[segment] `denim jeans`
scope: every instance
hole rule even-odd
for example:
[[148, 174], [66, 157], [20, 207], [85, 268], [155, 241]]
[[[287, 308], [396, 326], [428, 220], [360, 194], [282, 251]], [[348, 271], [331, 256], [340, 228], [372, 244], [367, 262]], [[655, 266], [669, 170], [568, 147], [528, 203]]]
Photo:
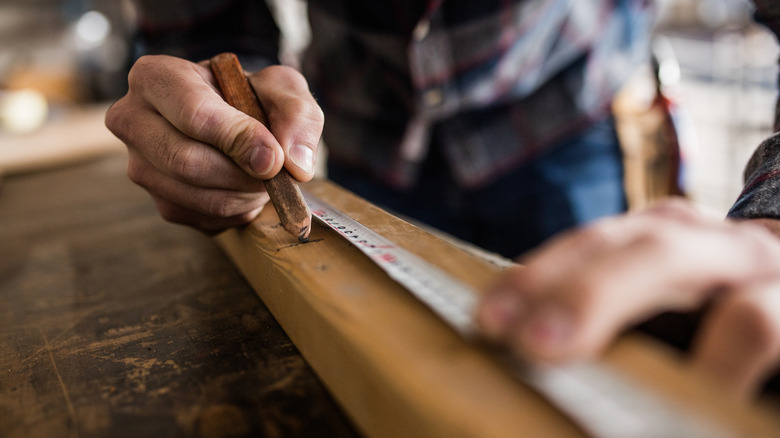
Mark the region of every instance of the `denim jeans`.
[[626, 204], [623, 183], [622, 155], [616, 133], [613, 119], [609, 118], [594, 125], [586, 131], [551, 148], [530, 162], [522, 165], [486, 186], [475, 189], [459, 188], [449, 171], [435, 138], [429, 155], [423, 164], [419, 180], [409, 189], [399, 190], [388, 187], [364, 171], [335, 163], [328, 163], [328, 177], [349, 190], [390, 211], [413, 218], [486, 249], [512, 258], [538, 245], [560, 231], [606, 216], [626, 211]]

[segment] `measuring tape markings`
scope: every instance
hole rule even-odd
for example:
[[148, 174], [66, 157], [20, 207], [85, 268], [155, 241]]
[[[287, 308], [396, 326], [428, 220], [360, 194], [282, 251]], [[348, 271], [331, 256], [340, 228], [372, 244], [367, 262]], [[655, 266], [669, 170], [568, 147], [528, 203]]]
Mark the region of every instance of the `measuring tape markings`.
[[475, 331], [472, 314], [475, 307], [477, 294], [471, 289], [437, 268], [364, 226], [355, 220], [304, 191], [304, 195], [314, 216], [330, 228], [345, 238], [373, 261], [394, 280], [402, 285], [464, 337], [471, 337]]

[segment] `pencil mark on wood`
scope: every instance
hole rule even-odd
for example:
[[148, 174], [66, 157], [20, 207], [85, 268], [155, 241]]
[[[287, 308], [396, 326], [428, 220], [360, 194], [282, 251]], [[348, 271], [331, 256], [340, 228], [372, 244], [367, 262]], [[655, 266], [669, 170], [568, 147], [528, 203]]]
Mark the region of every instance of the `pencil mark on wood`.
[[[290, 248], [297, 247], [304, 244], [305, 243], [299, 242], [298, 243], [294, 243], [281, 247], [277, 248], [274, 252], [274, 255], [276, 255], [281, 251]], [[322, 238], [318, 238], [320, 239], [313, 239], [306, 242], [307, 243], [313, 243], [325, 240]]]

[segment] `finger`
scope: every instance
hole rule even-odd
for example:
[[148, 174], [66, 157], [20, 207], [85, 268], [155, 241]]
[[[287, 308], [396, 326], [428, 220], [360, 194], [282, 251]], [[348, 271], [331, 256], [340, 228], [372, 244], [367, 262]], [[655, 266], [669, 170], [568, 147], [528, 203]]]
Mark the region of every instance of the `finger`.
[[137, 93], [183, 134], [215, 147], [227, 155], [248, 174], [259, 179], [267, 179], [278, 173], [284, 163], [284, 152], [278, 142], [267, 128], [258, 121], [227, 104], [218, 92], [211, 71], [203, 66], [180, 59], [164, 56], [144, 56], [135, 63], [128, 77], [131, 92]]
[[221, 189], [212, 189], [197, 187], [183, 183], [164, 174], [145, 161], [141, 156], [131, 150], [129, 156], [127, 172], [128, 176], [131, 180], [159, 198], [164, 199], [187, 210], [194, 211], [204, 215], [218, 219], [225, 219], [245, 214], [257, 210], [267, 203], [269, 198], [265, 191], [245, 192]]
[[285, 166], [298, 181], [308, 181], [313, 177], [317, 153], [317, 148], [322, 132], [324, 121], [324, 114], [313, 97], [303, 76], [294, 69], [283, 66], [271, 66], [249, 77], [250, 82], [268, 119], [270, 129], [285, 151]]
[[[518, 354], [532, 360], [557, 361], [592, 355], [599, 351], [623, 328], [662, 310], [691, 308], [727, 284], [748, 280], [754, 276], [777, 275], [777, 269], [768, 260], [777, 259], [776, 251], [767, 250], [766, 242], [773, 238], [765, 232], [759, 232], [757, 227], [746, 227], [704, 220], [699, 223], [661, 215], [651, 219], [641, 216], [625, 217], [625, 221], [638, 221], [644, 225], [638, 228], [618, 224], [618, 229], [642, 229], [631, 238], [603, 239], [600, 248], [587, 250], [587, 257], [573, 257], [565, 252], [558, 258], [548, 254], [561, 252], [555, 243], [531, 260], [525, 271], [518, 270], [509, 275], [485, 299], [477, 315], [489, 338], [506, 343]], [[506, 304], [512, 298], [519, 303]], [[570, 245], [563, 240], [559, 245]], [[516, 309], [512, 315], [507, 309]]]
[[199, 212], [182, 207], [156, 195], [152, 194], [152, 197], [161, 216], [166, 220], [170, 222], [192, 227], [210, 235], [215, 234], [227, 229], [244, 225], [249, 223], [259, 214], [263, 207], [244, 213], [229, 217], [222, 218], [218, 218], [203, 214]]
[[[705, 227], [714, 222], [720, 225], [720, 221], [703, 215], [689, 203], [675, 198], [671, 198], [655, 204], [640, 213], [635, 213], [602, 219], [582, 228], [560, 234], [552, 239], [548, 244], [541, 247], [544, 251], [533, 251], [521, 257], [520, 263], [526, 265], [533, 261], [535, 265], [534, 271], [539, 276], [559, 273], [557, 266], [580, 263], [591, 255], [595, 255], [607, 249], [614, 250], [628, 243], [647, 232], [648, 228], [655, 226], [657, 220], [672, 221], [698, 227]], [[554, 269], [552, 273], [539, 271], [546, 268]]]
[[593, 262], [605, 254], [620, 250], [647, 231], [647, 225], [641, 216], [625, 219], [609, 218], [600, 220], [586, 227], [558, 235], [539, 248], [523, 256], [519, 261], [522, 265], [509, 270], [490, 288], [484, 297], [478, 318], [481, 322], [486, 336], [491, 339], [500, 340], [519, 319], [524, 316], [529, 302], [549, 294], [551, 289], [565, 276], [571, 276], [572, 271], [587, 262]]
[[[591, 356], [600, 350], [623, 328], [654, 310], [673, 307], [671, 297], [664, 297], [664, 292], [670, 290], [667, 285], [658, 283], [644, 268], [655, 261], [655, 256], [647, 248], [647, 243], [639, 241], [624, 248], [619, 252], [600, 254], [596, 257], [591, 256], [586, 265], [571, 266], [553, 278], [540, 280], [534, 278], [531, 269], [527, 269], [523, 283], [515, 286], [537, 289], [521, 294], [513, 294], [522, 298], [515, 308], [521, 309], [521, 313], [493, 336], [509, 344], [521, 358], [547, 362], [556, 362]], [[507, 296], [513, 291], [506, 287], [501, 294]], [[668, 265], [656, 266], [660, 269], [669, 269]]]
[[747, 399], [756, 395], [761, 385], [780, 362], [780, 285], [775, 283], [756, 285], [746, 290], [734, 290], [719, 301], [706, 321], [695, 343], [691, 359], [693, 368], [699, 373], [708, 377], [742, 399]]
[[114, 133], [130, 147], [144, 157], [145, 162], [152, 165], [161, 172], [186, 184], [207, 188], [218, 188], [249, 192], [258, 192], [264, 189], [263, 182], [247, 174], [225, 155], [211, 146], [193, 139], [182, 134], [156, 112], [148, 111], [137, 111], [138, 105], [133, 103], [131, 98], [119, 101], [112, 110], [112, 116], [124, 121], [114, 128]]

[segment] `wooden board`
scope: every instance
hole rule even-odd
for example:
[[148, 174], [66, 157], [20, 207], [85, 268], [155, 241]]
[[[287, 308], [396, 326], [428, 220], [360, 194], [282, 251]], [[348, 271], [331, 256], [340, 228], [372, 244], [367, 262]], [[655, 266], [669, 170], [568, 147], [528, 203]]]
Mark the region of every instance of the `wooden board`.
[[[515, 436], [521, 431], [524, 436], [567, 437], [583, 436], [581, 431], [539, 396], [511, 377], [482, 350], [466, 343], [428, 310], [348, 243], [318, 223], [313, 228], [309, 244], [300, 244], [282, 229], [273, 210], [267, 207], [251, 225], [239, 230], [230, 230], [216, 238], [333, 394], [362, 431], [372, 437], [424, 436], [429, 437], [494, 437]], [[667, 353], [642, 340], [630, 339], [619, 343], [606, 357], [612, 365], [664, 392], [675, 402], [691, 406], [746, 434], [765, 436], [778, 435], [780, 423], [760, 407], [736, 404], [690, 375]], [[386, 213], [330, 183], [320, 181], [307, 184], [305, 189], [392, 241], [445, 270], [476, 289], [482, 289], [500, 273], [496, 267], [424, 231]]]

